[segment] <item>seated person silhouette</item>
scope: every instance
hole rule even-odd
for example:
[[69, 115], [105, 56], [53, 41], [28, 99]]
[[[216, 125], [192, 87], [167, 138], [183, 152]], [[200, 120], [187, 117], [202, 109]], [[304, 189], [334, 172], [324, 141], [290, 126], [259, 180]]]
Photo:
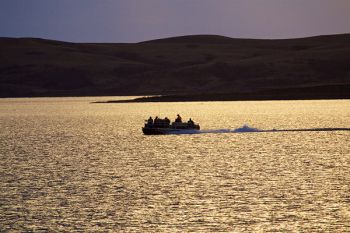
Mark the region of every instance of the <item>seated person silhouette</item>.
[[181, 124], [182, 120], [182, 119], [180, 115], [178, 113], [177, 115], [177, 119], [176, 117], [175, 122], [180, 122]]

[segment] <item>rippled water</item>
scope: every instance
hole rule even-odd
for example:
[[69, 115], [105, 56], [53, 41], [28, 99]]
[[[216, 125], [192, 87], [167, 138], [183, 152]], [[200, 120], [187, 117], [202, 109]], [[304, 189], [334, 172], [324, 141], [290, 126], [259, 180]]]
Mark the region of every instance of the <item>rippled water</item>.
[[[33, 99], [0, 99], [0, 232], [29, 232], [109, 232], [253, 232], [299, 231], [308, 232], [350, 232], [350, 131], [325, 131], [324, 128], [350, 128], [350, 101], [282, 101], [234, 102], [152, 103], [118, 104], [93, 104], [89, 103], [104, 98], [37, 98]], [[159, 136], [143, 136], [141, 130], [143, 121], [151, 115], [175, 117], [177, 113], [200, 123], [203, 133]], [[235, 133], [235, 129], [246, 124], [260, 132]], [[318, 131], [299, 131], [302, 129], [321, 129]], [[290, 128], [296, 131], [277, 131]]]

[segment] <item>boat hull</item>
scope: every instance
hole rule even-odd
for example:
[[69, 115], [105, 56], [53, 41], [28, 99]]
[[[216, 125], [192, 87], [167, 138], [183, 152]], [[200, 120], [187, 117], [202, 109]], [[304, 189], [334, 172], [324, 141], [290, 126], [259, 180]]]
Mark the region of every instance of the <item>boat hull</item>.
[[149, 128], [143, 127], [142, 130], [145, 135], [160, 135], [173, 134], [182, 132], [191, 131], [195, 131], [199, 130], [199, 128], [183, 129], [164, 128]]

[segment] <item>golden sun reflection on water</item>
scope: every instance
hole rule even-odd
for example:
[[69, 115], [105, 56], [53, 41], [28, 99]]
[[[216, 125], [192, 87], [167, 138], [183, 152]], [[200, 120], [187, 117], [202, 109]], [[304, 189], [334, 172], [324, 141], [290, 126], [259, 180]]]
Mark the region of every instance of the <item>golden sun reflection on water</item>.
[[[219, 133], [224, 129], [235, 129], [245, 124], [260, 129], [274, 129], [350, 128], [350, 100], [324, 101], [281, 101], [233, 102], [153, 103], [121, 104], [89, 104], [98, 98], [49, 98], [0, 100], [0, 177], [0, 231], [24, 231], [45, 232], [49, 231], [90, 232], [120, 231], [125, 232], [222, 232], [263, 231], [350, 232], [350, 131], [227, 133]], [[185, 119], [190, 117], [201, 124], [202, 129], [218, 133], [153, 136], [143, 136], [141, 130], [143, 121], [151, 115], [175, 117], [179, 112]]]

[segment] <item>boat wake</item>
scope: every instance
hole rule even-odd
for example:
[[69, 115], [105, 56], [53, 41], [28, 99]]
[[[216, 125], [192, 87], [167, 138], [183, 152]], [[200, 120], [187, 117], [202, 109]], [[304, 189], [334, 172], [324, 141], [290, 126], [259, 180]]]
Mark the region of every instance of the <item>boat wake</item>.
[[267, 130], [250, 127], [247, 125], [242, 125], [244, 126], [234, 129], [218, 129], [198, 130], [184, 130], [168, 133], [171, 134], [212, 134], [233, 133], [242, 133], [273, 132], [312, 132], [316, 131], [317, 132], [338, 131], [350, 131], [350, 128], [318, 128], [298, 129], [271, 129]]

